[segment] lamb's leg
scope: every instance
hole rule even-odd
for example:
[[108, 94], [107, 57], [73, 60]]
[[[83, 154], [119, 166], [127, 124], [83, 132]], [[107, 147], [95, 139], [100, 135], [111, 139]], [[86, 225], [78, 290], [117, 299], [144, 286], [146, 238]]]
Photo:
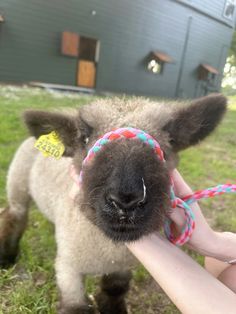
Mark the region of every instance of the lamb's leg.
[[125, 295], [128, 291], [129, 287], [129, 283], [131, 278], [131, 273], [128, 271], [124, 272], [117, 272], [110, 274], [102, 276], [101, 287], [101, 291], [96, 297], [96, 299], [100, 313], [103, 314], [127, 314], [126, 304], [124, 299]]
[[84, 280], [83, 276], [75, 266], [73, 263], [73, 260], [69, 259], [65, 256], [65, 258], [59, 251], [56, 261], [56, 269], [57, 283], [60, 293], [60, 299], [58, 309], [58, 314], [91, 314], [95, 313], [93, 306], [91, 305], [85, 297], [84, 290]]
[[23, 143], [17, 152], [13, 160], [9, 170], [7, 182], [8, 207], [4, 209], [0, 209], [0, 267], [6, 267], [15, 262], [15, 260], [18, 254], [19, 244], [20, 239], [24, 231], [27, 222], [28, 210], [30, 200], [29, 189], [29, 174], [34, 158], [32, 139], [29, 139]]
[[27, 213], [24, 213], [24, 215], [18, 216], [13, 213], [11, 207], [1, 210], [0, 217], [0, 267], [6, 268], [10, 266], [15, 263], [18, 254], [19, 248], [19, 242], [22, 235], [24, 231], [27, 221]]

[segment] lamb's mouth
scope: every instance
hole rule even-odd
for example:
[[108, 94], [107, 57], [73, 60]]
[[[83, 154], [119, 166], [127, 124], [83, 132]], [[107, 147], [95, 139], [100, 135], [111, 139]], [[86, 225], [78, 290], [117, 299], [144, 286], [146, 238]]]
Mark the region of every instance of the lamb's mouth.
[[111, 239], [116, 242], [128, 242], [138, 240], [144, 233], [142, 229], [132, 224], [113, 224], [109, 225], [108, 227], [108, 225], [103, 228], [104, 233]]

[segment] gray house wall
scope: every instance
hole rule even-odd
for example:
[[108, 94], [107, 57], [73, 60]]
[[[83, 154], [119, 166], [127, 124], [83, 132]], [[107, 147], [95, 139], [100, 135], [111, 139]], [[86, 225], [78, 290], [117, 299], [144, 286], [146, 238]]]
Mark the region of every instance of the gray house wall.
[[[61, 41], [61, 32], [70, 31], [89, 37], [96, 38], [100, 41], [100, 56], [97, 68], [96, 83], [96, 89], [100, 91], [125, 92], [131, 94], [135, 94], [171, 97], [196, 97], [205, 93], [204, 83], [197, 81], [197, 69], [200, 63], [210, 64], [222, 73], [233, 31], [233, 23], [223, 17], [224, 1], [220, 0], [151, 0], [147, 1], [143, 0], [128, 1], [124, 0], [39, 0], [0, 0], [0, 13], [5, 16], [5, 22], [0, 24], [0, 81], [9, 82], [18, 82], [39, 81], [71, 85], [76, 84], [77, 59], [61, 55], [60, 51]], [[156, 75], [147, 70], [147, 55], [154, 50], [160, 50], [173, 57], [174, 63], [165, 65], [163, 73]], [[221, 74], [216, 78], [215, 87], [220, 89]], [[96, 14], [92, 15], [94, 9]]]
[[183, 4], [192, 8], [200, 11], [204, 14], [207, 14], [213, 18], [218, 19], [227, 24], [231, 26], [232, 24], [232, 22], [231, 22], [223, 16], [224, 9], [226, 1], [227, 0], [215, 0], [211, 1], [201, 0], [172, 0], [175, 2], [179, 2], [177, 3]]

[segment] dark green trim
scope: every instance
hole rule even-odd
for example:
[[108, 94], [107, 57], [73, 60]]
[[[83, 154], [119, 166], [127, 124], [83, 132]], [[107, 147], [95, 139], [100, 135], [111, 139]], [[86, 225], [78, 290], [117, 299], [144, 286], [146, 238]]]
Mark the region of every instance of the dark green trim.
[[187, 50], [189, 39], [191, 28], [193, 18], [191, 15], [188, 19], [187, 27], [184, 44], [182, 55], [181, 59], [179, 72], [176, 86], [176, 90], [175, 95], [176, 97], [180, 96], [180, 89], [181, 79], [184, 71], [184, 67]]

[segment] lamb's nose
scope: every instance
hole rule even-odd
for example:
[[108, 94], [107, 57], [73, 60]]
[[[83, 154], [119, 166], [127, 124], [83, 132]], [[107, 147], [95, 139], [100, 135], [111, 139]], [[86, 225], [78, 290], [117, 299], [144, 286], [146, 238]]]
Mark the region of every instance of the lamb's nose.
[[131, 193], [120, 193], [114, 194], [116, 193], [111, 193], [107, 198], [110, 204], [111, 203], [115, 208], [119, 209], [130, 210], [134, 210], [136, 207], [141, 206], [145, 203], [146, 199], [146, 194], [143, 193], [143, 191], [139, 191], [141, 192]]

